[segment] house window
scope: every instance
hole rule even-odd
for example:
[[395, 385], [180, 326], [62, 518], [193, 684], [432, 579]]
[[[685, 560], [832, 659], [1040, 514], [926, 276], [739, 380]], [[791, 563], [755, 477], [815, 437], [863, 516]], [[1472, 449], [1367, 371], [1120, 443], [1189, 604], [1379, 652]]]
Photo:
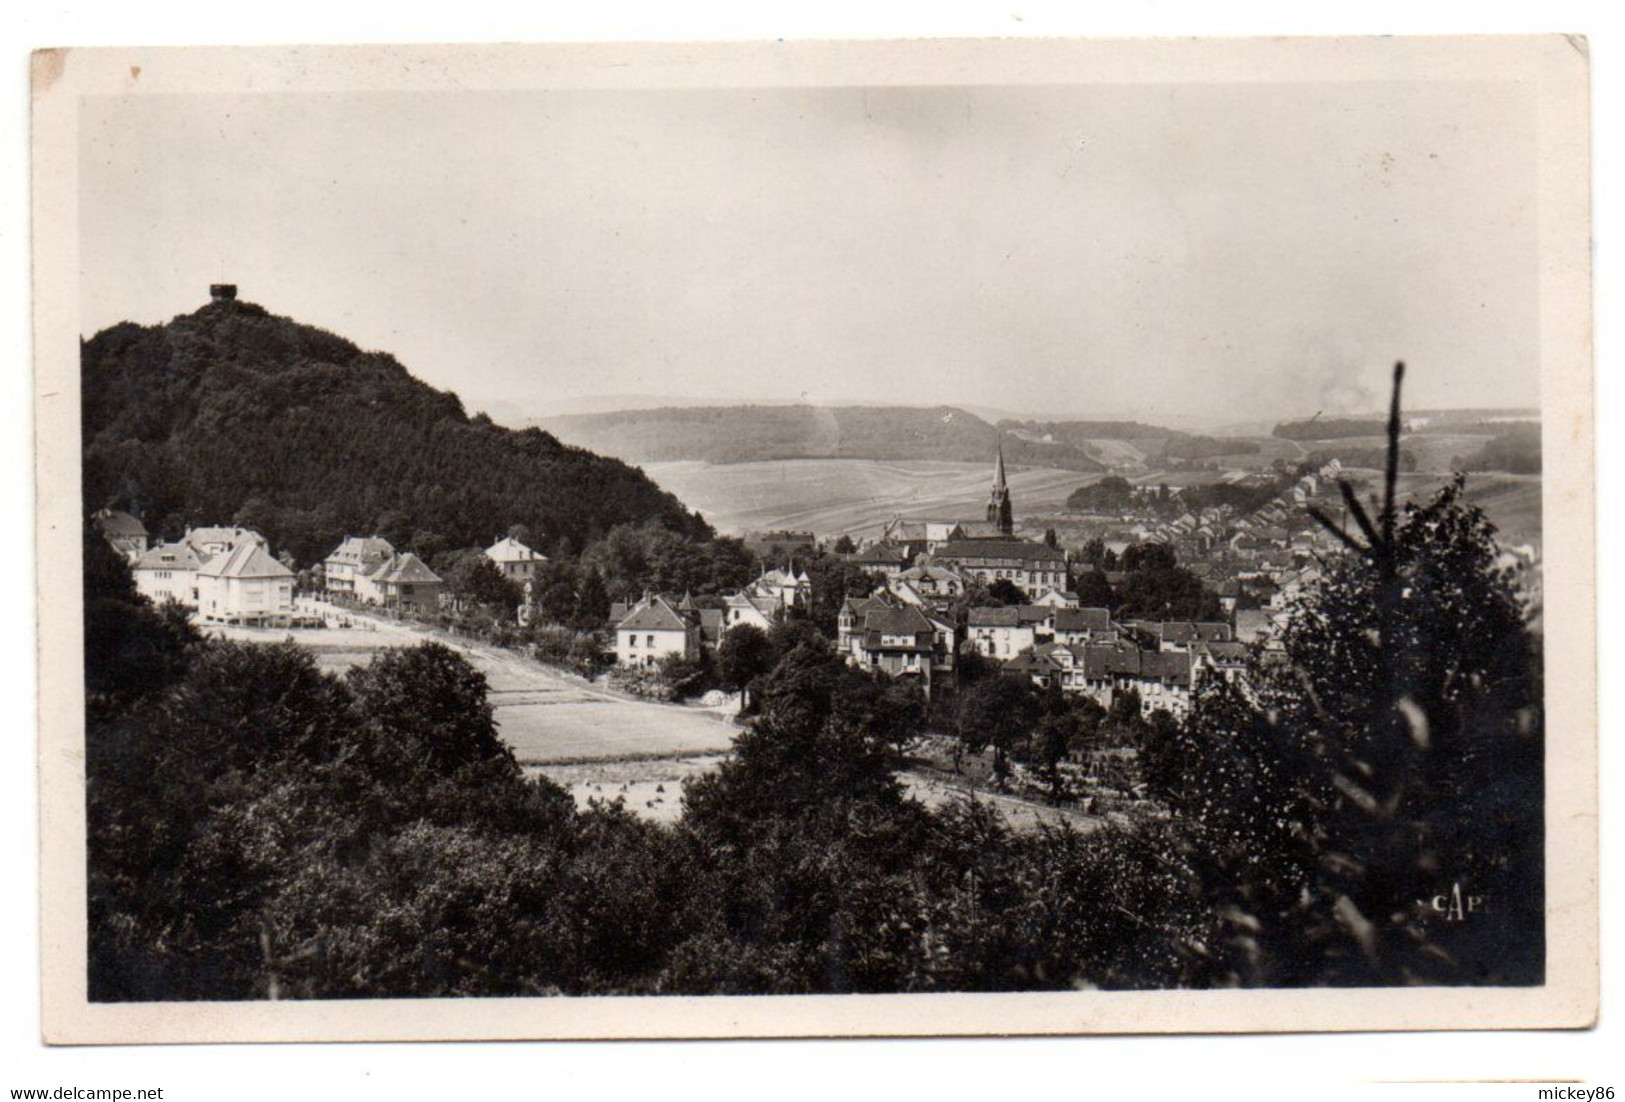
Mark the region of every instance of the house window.
[[651, 633], [647, 638], [646, 646], [651, 648], [655, 646], [655, 636]]

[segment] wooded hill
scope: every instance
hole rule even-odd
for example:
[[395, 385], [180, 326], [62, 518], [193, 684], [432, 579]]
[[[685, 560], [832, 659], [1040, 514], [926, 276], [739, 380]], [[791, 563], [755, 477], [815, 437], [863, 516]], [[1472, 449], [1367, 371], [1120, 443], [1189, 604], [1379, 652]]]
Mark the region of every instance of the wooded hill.
[[718, 464], [791, 459], [833, 458], [901, 460], [989, 461], [1001, 440], [1009, 463], [1028, 465], [1092, 472], [1106, 469], [1086, 449], [1065, 443], [1047, 443], [1019, 438], [973, 414], [954, 407], [805, 406], [807, 405], [669, 408], [560, 416], [535, 421], [562, 439], [634, 462], [701, 460]]
[[119, 324], [81, 343], [84, 485], [86, 509], [114, 505], [134, 511], [156, 535], [177, 537], [187, 525], [237, 523], [252, 526], [304, 564], [319, 559], [345, 534], [378, 534], [428, 555], [450, 547], [485, 544], [517, 523], [527, 525], [540, 548], [551, 551], [562, 538], [578, 549], [619, 523], [654, 520], [682, 535], [708, 536], [709, 525], [636, 469], [557, 440], [541, 429], [509, 430], [467, 413], [456, 395], [426, 386], [387, 353], [367, 352], [329, 332], [276, 316], [249, 302], [215, 302], [163, 325]]

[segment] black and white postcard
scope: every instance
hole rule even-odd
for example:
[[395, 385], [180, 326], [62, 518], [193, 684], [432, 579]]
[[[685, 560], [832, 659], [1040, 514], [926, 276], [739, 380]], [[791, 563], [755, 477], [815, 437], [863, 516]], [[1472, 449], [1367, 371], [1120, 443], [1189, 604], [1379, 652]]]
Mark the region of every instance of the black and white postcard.
[[1552, 38], [1075, 40], [56, 50], [34, 55], [34, 177], [45, 1030], [49, 1042], [815, 1036], [1585, 1027], [1597, 1011], [1596, 711], [1587, 45]]

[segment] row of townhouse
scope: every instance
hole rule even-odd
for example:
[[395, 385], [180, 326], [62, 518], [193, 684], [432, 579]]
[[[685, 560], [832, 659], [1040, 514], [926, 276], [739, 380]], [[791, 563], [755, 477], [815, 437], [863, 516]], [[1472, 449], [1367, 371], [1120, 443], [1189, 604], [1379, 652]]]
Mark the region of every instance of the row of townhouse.
[[[1204, 677], [1245, 678], [1248, 650], [1245, 645], [1219, 635], [1228, 635], [1227, 630], [1184, 631], [1194, 626], [1206, 629], [1227, 629], [1227, 625], [1143, 625], [1122, 626], [1091, 641], [1042, 643], [1003, 663], [1004, 674], [1028, 678], [1041, 687], [1058, 686], [1063, 692], [1087, 695], [1109, 710], [1121, 694], [1132, 692], [1137, 695], [1142, 716], [1163, 710], [1180, 719], [1188, 714], [1196, 688]], [[1147, 627], [1176, 630], [1153, 632], [1165, 645], [1149, 647], [1140, 631]]]
[[155, 602], [174, 601], [195, 611], [207, 622], [261, 626], [285, 626], [292, 620], [295, 571], [272, 556], [263, 537], [251, 530], [237, 527], [209, 527], [189, 529], [180, 541], [146, 547], [134, 556], [130, 567], [137, 591]]
[[[271, 555], [261, 534], [238, 526], [208, 526], [189, 529], [180, 541], [154, 543], [142, 522], [128, 512], [103, 508], [90, 519], [102, 536], [129, 560], [137, 590], [156, 602], [171, 600], [198, 611], [204, 619], [213, 622], [284, 625], [292, 618], [296, 573]], [[347, 536], [322, 562], [324, 590], [335, 599], [411, 612], [427, 612], [440, 607], [443, 582], [415, 553], [397, 551], [386, 538]], [[528, 584], [547, 558], [512, 537], [504, 537], [483, 552], [506, 578]]]
[[[324, 561], [324, 588], [333, 598], [418, 613], [436, 610], [442, 603], [444, 585], [442, 579], [413, 552], [399, 552], [388, 540], [380, 536], [360, 537], [347, 536]], [[524, 586], [534, 582], [542, 566], [550, 560], [510, 535], [497, 540], [482, 552], [504, 578]]]
[[968, 644], [983, 656], [1004, 660], [1044, 643], [1054, 642], [1071, 643], [1097, 642], [1107, 638], [1116, 639], [1117, 630], [1111, 619], [1109, 611], [1103, 608], [1083, 608], [1037, 603], [1028, 605], [972, 608], [967, 612], [966, 633]]

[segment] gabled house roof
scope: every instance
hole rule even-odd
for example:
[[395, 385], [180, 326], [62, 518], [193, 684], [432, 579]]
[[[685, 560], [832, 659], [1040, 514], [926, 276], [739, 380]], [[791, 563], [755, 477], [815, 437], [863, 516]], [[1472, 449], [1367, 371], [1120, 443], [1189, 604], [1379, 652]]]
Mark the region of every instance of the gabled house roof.
[[511, 536], [498, 541], [484, 551], [487, 558], [497, 563], [534, 562], [544, 562], [548, 559]]
[[1094, 632], [1105, 631], [1111, 629], [1111, 618], [1109, 610], [1102, 608], [1062, 608], [1054, 610], [1053, 629], [1058, 632], [1089, 631]]
[[1207, 642], [1229, 642], [1233, 637], [1229, 624], [1222, 622], [1177, 622], [1135, 621], [1130, 626], [1154, 640], [1159, 644], [1184, 645]]
[[861, 597], [847, 597], [843, 602], [842, 611], [848, 613], [861, 619], [873, 610], [894, 607], [891, 603], [877, 595]]
[[1064, 668], [1049, 652], [1033, 650], [1023, 652], [1004, 661], [1001, 666], [1003, 672], [1048, 675]]
[[156, 545], [139, 556], [132, 566], [131, 570], [197, 570], [201, 564], [200, 556], [187, 544], [183, 542]]
[[1142, 680], [1156, 680], [1175, 685], [1190, 686], [1192, 678], [1191, 674], [1192, 668], [1191, 656], [1181, 652], [1147, 651], [1141, 654], [1139, 675]]
[[973, 628], [984, 627], [991, 628], [1006, 627], [1011, 628], [1020, 626], [1023, 622], [1019, 608], [1010, 606], [1001, 607], [979, 606], [970, 609], [967, 614], [967, 625]]
[[1040, 542], [1005, 539], [974, 539], [952, 541], [941, 545], [934, 554], [934, 558], [942, 560], [964, 560], [1003, 559], [1023, 561], [1065, 563], [1065, 551]]
[[791, 586], [807, 584], [810, 580], [804, 570], [797, 571], [792, 568], [774, 568], [763, 573], [756, 583], [774, 586]]
[[892, 538], [908, 540], [924, 540], [928, 538], [928, 521], [922, 520], [907, 520], [899, 518], [893, 521], [887, 528], [887, 534]]
[[423, 584], [440, 583], [441, 579], [413, 553], [407, 552], [385, 561], [369, 575], [379, 581], [390, 584]]
[[141, 521], [130, 513], [121, 510], [103, 509], [94, 514], [92, 518], [98, 529], [105, 537], [145, 537], [148, 533]]
[[201, 577], [215, 577], [245, 579], [266, 578], [283, 578], [292, 579], [296, 576], [294, 572], [271, 556], [262, 542], [245, 541], [239, 543], [229, 552], [214, 556], [201, 566], [198, 572]]
[[1005, 558], [1039, 562], [1065, 563], [1066, 554], [1063, 550], [1037, 541], [1002, 539], [957, 541], [946, 545], [937, 552], [940, 558], [953, 559], [957, 557], [972, 558]]
[[882, 543], [846, 556], [846, 561], [858, 565], [869, 563], [888, 565], [901, 565], [910, 561], [911, 557], [905, 548], [889, 544]]
[[687, 631], [691, 625], [663, 597], [656, 596], [638, 604], [617, 626], [617, 630], [644, 631]]
[[1138, 647], [1126, 644], [1089, 644], [1084, 649], [1084, 666], [1086, 679], [1103, 680], [1119, 674], [1140, 675], [1142, 653]]
[[901, 572], [900, 578], [908, 582], [930, 583], [957, 582], [963, 585], [963, 580], [957, 572], [943, 566], [927, 563]]
[[782, 607], [776, 599], [751, 592], [747, 590], [725, 596], [724, 601], [727, 608], [734, 609], [750, 608], [766, 618], [772, 619], [780, 614]]
[[264, 538], [253, 530], [235, 526], [205, 526], [188, 529], [182, 540], [201, 552], [207, 544], [223, 544], [233, 547], [242, 542], [264, 542]]
[[1218, 664], [1231, 665], [1245, 662], [1248, 656], [1248, 649], [1245, 643], [1238, 642], [1211, 642], [1198, 645], [1200, 653], [1207, 655]]
[[915, 585], [913, 581], [905, 580], [900, 576], [891, 580], [888, 588], [895, 596], [905, 603], [913, 605], [923, 605], [927, 598]]
[[336, 549], [326, 557], [330, 560], [337, 559], [342, 561], [358, 563], [386, 559], [395, 554], [395, 549], [389, 541], [380, 537], [346, 537]]
[[[933, 649], [933, 640], [937, 626], [914, 606], [893, 607], [886, 606], [869, 611], [864, 622], [864, 647], [870, 650], [928, 651]], [[914, 640], [909, 644], [882, 643], [883, 636], [905, 636]], [[922, 642], [921, 635], [927, 636]]]

